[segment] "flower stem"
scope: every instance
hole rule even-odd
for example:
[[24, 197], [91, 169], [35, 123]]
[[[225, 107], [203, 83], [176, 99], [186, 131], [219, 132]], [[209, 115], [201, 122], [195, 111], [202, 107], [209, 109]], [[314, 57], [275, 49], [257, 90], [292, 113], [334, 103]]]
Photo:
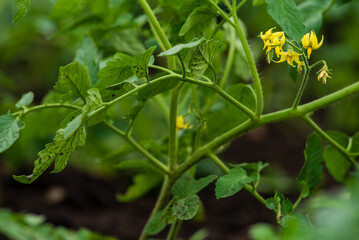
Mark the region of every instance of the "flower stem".
[[303, 56], [304, 62], [304, 74], [299, 90], [295, 99], [292, 106], [293, 109], [296, 109], [298, 106], [302, 96], [307, 82], [309, 78], [310, 70], [308, 63], [308, 61], [305, 55]]

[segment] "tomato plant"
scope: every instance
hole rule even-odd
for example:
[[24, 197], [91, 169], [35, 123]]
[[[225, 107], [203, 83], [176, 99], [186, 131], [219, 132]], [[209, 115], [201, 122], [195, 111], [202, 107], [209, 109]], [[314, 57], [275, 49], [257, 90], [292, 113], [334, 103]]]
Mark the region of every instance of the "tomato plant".
[[[359, 133], [350, 136], [338, 131], [326, 131], [313, 119], [312, 114], [332, 104], [359, 92], [359, 83], [355, 82], [326, 95], [322, 94], [304, 103], [302, 99], [308, 82], [316, 78], [321, 90], [332, 81], [338, 81], [335, 76], [336, 67], [320, 57], [317, 50], [327, 47], [325, 32], [319, 35], [324, 14], [334, 6], [341, 5], [345, 1], [315, 0], [302, 1], [298, 4], [293, 0], [242, 0], [160, 1], [114, 1], [58, 0], [48, 15], [62, 26], [53, 38], [64, 36], [72, 31], [77, 31], [76, 37], [82, 36], [73, 61], [59, 68], [58, 80], [40, 104], [33, 104], [34, 92], [25, 93], [7, 113], [0, 116], [0, 152], [4, 152], [12, 146], [25, 128], [31, 128], [25, 121], [27, 116], [54, 109], [53, 117], [63, 119], [52, 139], [37, 155], [32, 173], [28, 175], [13, 175], [16, 181], [26, 184], [34, 183], [46, 171], [53, 166], [51, 173], [60, 173], [67, 165], [72, 154], [93, 136], [87, 134], [90, 129], [100, 125], [110, 130], [121, 139], [116, 146], [120, 149], [123, 142], [138, 154], [134, 159], [131, 155], [116, 163], [117, 169], [136, 170], [140, 172], [134, 178], [134, 183], [119, 200], [125, 202], [134, 200], [142, 196], [159, 184], [161, 188], [157, 201], [138, 239], [146, 239], [167, 229], [167, 239], [176, 239], [182, 222], [193, 219], [201, 206], [198, 192], [215, 181], [215, 195], [218, 200], [237, 194], [241, 191], [248, 191], [259, 204], [263, 204], [273, 213], [284, 232], [295, 224], [309, 226], [311, 222], [296, 210], [303, 200], [312, 197], [321, 180], [324, 165], [336, 180], [346, 185], [357, 179], [359, 148]], [[258, 162], [231, 164], [221, 157], [221, 153], [226, 146], [243, 135], [262, 126], [298, 118], [314, 132], [307, 139], [304, 151], [304, 164], [296, 180], [301, 187], [297, 200], [293, 202], [277, 190], [269, 197], [264, 197], [258, 189], [263, 169], [270, 167], [270, 158], [266, 163]], [[261, 79], [255, 58], [246, 36], [246, 18], [240, 18], [243, 5], [251, 2], [254, 8], [264, 5], [268, 13], [277, 25], [257, 33], [263, 47], [261, 54], [273, 68], [287, 63], [293, 77], [301, 79], [296, 93], [292, 93], [287, 101], [291, 105], [278, 110], [266, 111], [266, 94], [262, 81], [273, 81], [277, 79]], [[277, 234], [270, 226], [258, 227], [251, 232], [254, 239], [289, 239], [285, 233]], [[211, 173], [200, 178], [196, 176], [198, 163], [204, 159], [209, 159], [222, 170], [222, 175]], [[33, 3], [28, 0], [16, 0], [17, 9], [14, 22], [22, 21]], [[240, 67], [242, 72], [236, 74], [234, 69]], [[313, 237], [312, 232], [307, 232], [305, 236]], [[281, 76], [289, 75], [284, 71]]]

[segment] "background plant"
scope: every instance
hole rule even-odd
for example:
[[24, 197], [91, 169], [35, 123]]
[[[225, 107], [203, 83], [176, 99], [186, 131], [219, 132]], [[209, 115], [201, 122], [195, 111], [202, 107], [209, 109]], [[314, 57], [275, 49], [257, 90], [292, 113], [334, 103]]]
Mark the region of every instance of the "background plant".
[[[276, 214], [278, 221], [292, 214], [302, 198], [310, 196], [314, 187], [318, 184], [321, 173], [321, 137], [329, 144], [323, 153], [327, 168], [338, 181], [346, 182], [350, 168], [357, 169], [357, 133], [350, 137], [338, 132], [325, 132], [310, 118], [309, 114], [345, 97], [357, 92], [359, 85], [355, 83], [334, 93], [305, 104], [299, 104], [310, 70], [316, 66], [308, 64], [301, 46], [289, 41], [293, 49], [302, 55], [301, 59], [304, 63], [304, 77], [296, 98], [289, 96], [294, 102], [290, 108], [263, 114], [262, 85], [240, 21], [237, 17], [237, 11], [246, 1], [235, 3], [205, 1], [198, 7], [190, 2], [180, 6], [169, 2], [152, 3], [164, 21], [169, 18], [161, 8], [173, 11], [180, 15], [163, 28], [156, 18], [153, 11], [145, 1], [139, 1], [141, 8], [134, 2], [124, 2], [139, 16], [134, 18], [120, 12], [124, 3], [102, 3], [98, 0], [88, 5], [75, 3], [75, 8], [65, 9], [66, 1], [58, 1], [51, 11], [50, 16], [60, 19], [82, 11], [88, 15], [65, 21], [63, 31], [77, 30], [90, 33], [90, 37], [85, 36], [73, 62], [61, 68], [54, 92], [47, 96], [42, 105], [31, 107], [33, 93], [26, 93], [16, 105], [17, 109], [2, 117], [2, 150], [6, 150], [17, 138], [24, 125], [22, 121], [34, 111], [46, 108], [55, 108], [59, 119], [65, 118], [51, 143], [39, 154], [32, 176], [15, 176], [18, 181], [29, 183], [33, 181], [54, 162], [54, 172], [59, 172], [66, 166], [68, 158], [76, 148], [84, 144], [89, 127], [102, 123], [140, 153], [147, 160], [123, 161], [117, 167], [124, 169], [141, 169], [145, 170], [134, 178], [135, 183], [121, 199], [128, 201], [140, 196], [163, 180], [162, 190], [150, 221], [142, 235], [157, 233], [167, 224], [172, 224], [167, 238], [174, 238], [182, 220], [192, 219], [197, 211], [200, 202], [196, 193], [216, 178], [212, 175], [196, 180], [192, 177], [195, 171], [192, 167], [205, 157], [209, 158], [227, 174], [219, 178], [216, 183], [216, 198], [231, 196], [244, 188]], [[223, 146], [251, 130], [266, 124], [285, 120], [298, 117], [318, 134], [308, 138], [305, 154], [306, 162], [297, 180], [303, 186], [302, 191], [294, 205], [279, 192], [275, 192], [273, 197], [266, 200], [257, 192], [260, 173], [266, 164], [245, 164], [227, 167], [217, 155]], [[318, 30], [322, 16], [335, 2], [329, 1], [319, 7], [315, 0], [301, 3], [302, 12], [292, 1], [266, 1], [268, 12], [284, 31], [287, 36], [299, 44], [302, 37], [312, 29]], [[120, 43], [137, 34], [135, 28], [142, 28], [147, 47], [114, 46], [119, 51], [110, 60], [106, 59], [113, 51], [106, 48], [108, 38], [120, 38]], [[241, 51], [244, 68], [250, 70], [248, 75], [253, 77], [253, 84], [238, 84], [230, 75], [236, 51]], [[149, 140], [149, 136], [135, 128], [141, 124], [153, 127], [153, 134], [158, 141], [139, 144], [132, 136]], [[215, 55], [226, 50], [224, 43], [228, 44], [228, 57], [224, 63]], [[20, 10], [14, 17], [18, 21], [30, 5], [18, 5]], [[162, 117], [146, 114], [144, 118], [139, 118], [145, 110], [163, 112]], [[309, 23], [299, 17], [303, 14], [317, 17]], [[125, 31], [127, 24], [134, 24], [130, 33], [121, 38]], [[182, 127], [176, 127], [177, 119], [182, 116], [185, 122]], [[295, 14], [283, 14], [283, 7]], [[213, 23], [204, 28], [200, 21]], [[74, 109], [66, 113], [56, 108]], [[217, 15], [223, 20], [215, 25]], [[158, 45], [157, 57], [153, 45]], [[147, 16], [151, 33], [145, 22]], [[96, 46], [105, 46], [99, 52]], [[96, 16], [104, 17], [96, 22]], [[131, 155], [127, 159], [139, 158]], [[107, 15], [108, 6], [112, 7]], [[116, 154], [124, 152], [122, 148]], [[190, 190], [182, 186], [191, 186]], [[174, 197], [170, 202], [170, 193]], [[262, 3], [256, 0], [255, 5]], [[312, 11], [319, 10], [315, 15]]]

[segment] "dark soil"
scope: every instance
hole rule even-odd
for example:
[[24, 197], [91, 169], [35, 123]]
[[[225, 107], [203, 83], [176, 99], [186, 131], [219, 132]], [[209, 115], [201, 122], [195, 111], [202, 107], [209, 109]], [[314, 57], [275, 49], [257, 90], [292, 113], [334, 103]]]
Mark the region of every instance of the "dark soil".
[[[84, 227], [108, 235], [112, 235], [125, 240], [137, 239], [153, 206], [156, 199], [157, 190], [138, 200], [131, 203], [120, 203], [115, 200], [115, 193], [124, 192], [130, 182], [125, 179], [107, 179], [103, 177], [93, 176], [69, 167], [59, 174], [46, 174], [42, 176], [34, 183], [30, 185], [20, 184], [11, 179], [11, 172], [1, 170], [2, 208], [8, 208], [16, 212], [20, 211], [45, 215], [47, 222], [75, 229]], [[248, 239], [248, 230], [251, 225], [260, 222], [275, 223], [275, 215], [259, 203], [246, 191], [242, 191], [234, 196], [216, 201], [213, 183], [199, 194], [205, 208], [205, 220], [201, 222], [190, 221], [183, 224], [179, 235], [186, 239], [199, 229], [204, 228], [210, 230], [210, 236], [206, 239], [232, 239], [241, 240]], [[234, 163], [261, 161], [281, 167], [293, 178], [298, 174], [303, 163], [303, 152], [306, 137], [309, 131], [295, 128], [288, 124], [284, 125], [285, 131], [283, 131], [283, 124], [280, 124], [259, 129], [233, 142], [232, 146], [221, 156]], [[295, 194], [290, 198], [295, 199]]]

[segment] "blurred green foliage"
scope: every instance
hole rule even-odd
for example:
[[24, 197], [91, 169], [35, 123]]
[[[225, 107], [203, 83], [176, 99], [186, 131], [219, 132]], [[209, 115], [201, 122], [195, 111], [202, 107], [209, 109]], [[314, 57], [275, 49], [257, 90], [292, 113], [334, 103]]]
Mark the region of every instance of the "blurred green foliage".
[[116, 238], [102, 235], [92, 232], [86, 229], [81, 229], [77, 231], [70, 230], [63, 227], [55, 227], [50, 224], [45, 223], [45, 218], [39, 215], [19, 213], [14, 213], [9, 210], [5, 209], [0, 209], [0, 231], [1, 235], [8, 237], [8, 239], [19, 240], [27, 240], [31, 239], [36, 240], [47, 240], [51, 239], [64, 240], [116, 240]]

